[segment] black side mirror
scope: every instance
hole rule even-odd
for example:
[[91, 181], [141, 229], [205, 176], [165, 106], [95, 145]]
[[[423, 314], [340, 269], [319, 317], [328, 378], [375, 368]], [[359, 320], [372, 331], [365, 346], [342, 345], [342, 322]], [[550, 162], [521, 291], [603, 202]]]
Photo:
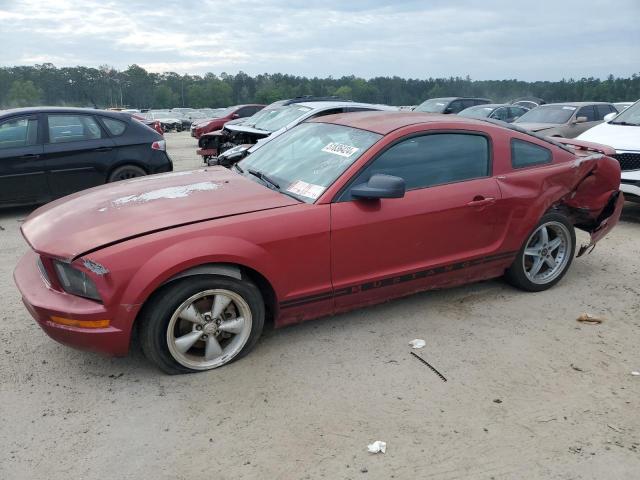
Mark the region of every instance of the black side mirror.
[[399, 177], [382, 174], [373, 174], [368, 182], [356, 186], [351, 189], [351, 195], [356, 198], [365, 199], [400, 198], [404, 197], [406, 187], [404, 179]]
[[452, 107], [448, 107], [444, 109], [443, 114], [452, 114], [453, 112], [453, 111]]

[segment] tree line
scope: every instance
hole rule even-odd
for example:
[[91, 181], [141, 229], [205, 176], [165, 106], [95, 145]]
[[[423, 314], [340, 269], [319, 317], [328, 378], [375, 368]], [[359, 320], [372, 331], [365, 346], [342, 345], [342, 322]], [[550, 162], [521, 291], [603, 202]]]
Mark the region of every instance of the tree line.
[[173, 72], [157, 73], [148, 72], [136, 64], [121, 71], [106, 65], [95, 68], [78, 66], [58, 68], [51, 63], [41, 65], [0, 67], [0, 108], [42, 105], [61, 105], [105, 108], [112, 107], [142, 108], [201, 107], [219, 107], [247, 103], [269, 103], [281, 99], [305, 95], [334, 96], [358, 101], [394, 105], [414, 105], [432, 97], [459, 96], [487, 97], [497, 102], [506, 102], [518, 97], [531, 96], [543, 98], [548, 102], [569, 101], [632, 101], [640, 98], [640, 74], [634, 74], [627, 78], [619, 78], [612, 75], [605, 79], [589, 78], [529, 82], [517, 80], [474, 80], [460, 77], [417, 79], [407, 79], [396, 76], [365, 79], [354, 76], [313, 78], [278, 73], [251, 76], [243, 72], [232, 74], [181, 75]]

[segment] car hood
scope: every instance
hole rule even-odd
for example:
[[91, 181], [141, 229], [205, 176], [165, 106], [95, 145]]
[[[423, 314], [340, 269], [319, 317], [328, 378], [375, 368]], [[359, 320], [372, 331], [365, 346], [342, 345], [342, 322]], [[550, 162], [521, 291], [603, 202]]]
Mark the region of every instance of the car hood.
[[515, 122], [514, 124], [526, 130], [536, 132], [554, 128], [560, 126], [560, 124], [538, 123], [527, 123]]
[[32, 213], [22, 226], [23, 235], [32, 248], [38, 252], [70, 260], [90, 251], [134, 237], [183, 225], [224, 217], [293, 205], [299, 202], [222, 167], [208, 167], [199, 170], [162, 174], [136, 178], [94, 188], [68, 196], [43, 206]]
[[607, 123], [602, 123], [588, 130], [577, 137], [580, 140], [584, 140], [598, 143], [610, 146], [617, 150], [623, 150], [640, 151], [640, 126], [619, 125]]

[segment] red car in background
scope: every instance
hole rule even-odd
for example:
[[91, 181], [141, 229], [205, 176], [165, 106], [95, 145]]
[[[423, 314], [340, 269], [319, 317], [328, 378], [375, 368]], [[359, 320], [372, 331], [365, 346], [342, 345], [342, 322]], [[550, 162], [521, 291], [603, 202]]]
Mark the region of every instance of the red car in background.
[[248, 117], [263, 109], [267, 105], [259, 104], [249, 104], [245, 105], [238, 105], [229, 107], [218, 113], [219, 116], [192, 123], [190, 131], [192, 137], [199, 139], [203, 134], [219, 130], [223, 127], [225, 123], [231, 120]]
[[246, 354], [259, 339], [266, 316], [272, 318], [277, 327], [370, 305], [424, 290], [447, 287], [501, 276], [520, 289], [537, 292], [550, 288], [566, 274], [576, 251], [575, 227], [590, 232], [592, 246], [616, 225], [621, 212], [620, 167], [608, 148], [574, 140], [575, 149], [504, 125], [449, 115], [378, 112], [365, 112], [326, 116], [301, 124], [263, 146], [230, 169], [219, 167], [139, 178], [81, 192], [37, 209], [21, 228], [31, 248], [19, 262], [13, 275], [29, 312], [52, 338], [68, 345], [120, 356], [128, 352], [133, 328], [138, 329], [141, 346], [147, 357], [169, 374], [217, 368]]
[[160, 122], [156, 120], [150, 120], [140, 115], [133, 113], [132, 112], [131, 117], [134, 119], [150, 127], [159, 133], [159, 134], [164, 135], [164, 130]]

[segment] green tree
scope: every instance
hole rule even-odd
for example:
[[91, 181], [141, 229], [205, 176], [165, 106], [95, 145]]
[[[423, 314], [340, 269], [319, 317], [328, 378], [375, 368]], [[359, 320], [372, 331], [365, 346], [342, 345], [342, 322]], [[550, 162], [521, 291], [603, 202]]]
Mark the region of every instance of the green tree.
[[30, 80], [24, 81], [15, 80], [12, 83], [8, 93], [7, 100], [9, 106], [14, 107], [19, 107], [34, 106], [40, 103], [42, 96], [42, 90], [34, 85], [34, 83]]

